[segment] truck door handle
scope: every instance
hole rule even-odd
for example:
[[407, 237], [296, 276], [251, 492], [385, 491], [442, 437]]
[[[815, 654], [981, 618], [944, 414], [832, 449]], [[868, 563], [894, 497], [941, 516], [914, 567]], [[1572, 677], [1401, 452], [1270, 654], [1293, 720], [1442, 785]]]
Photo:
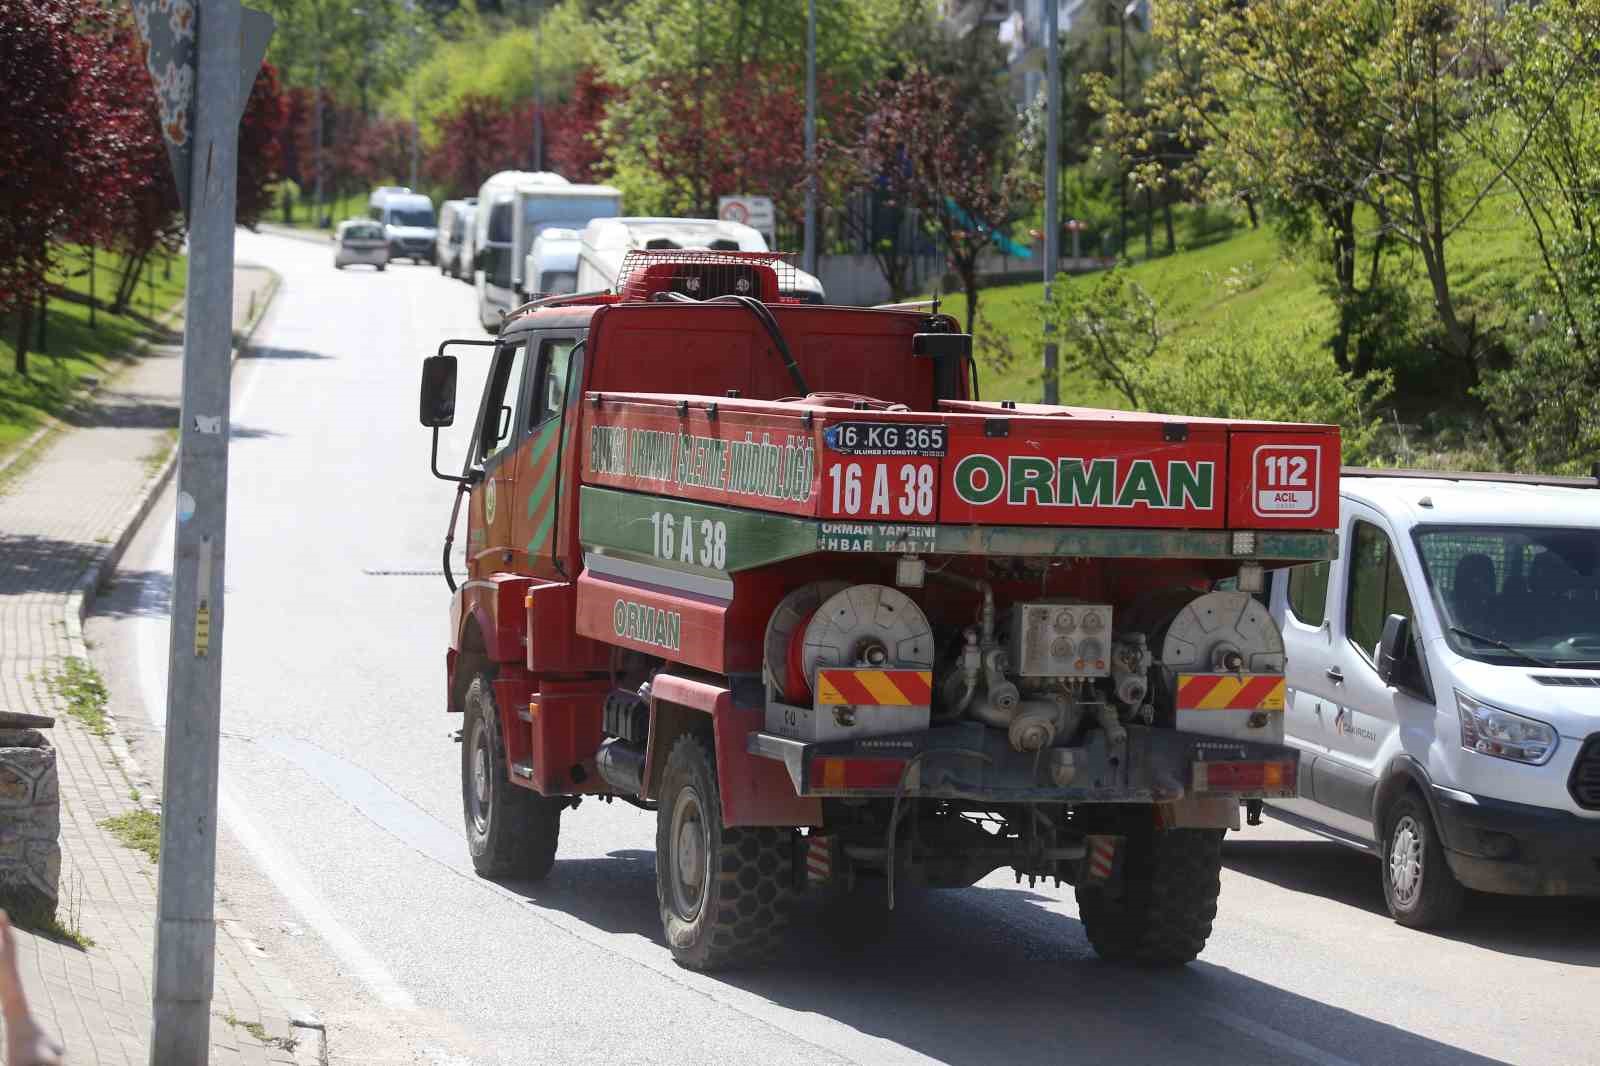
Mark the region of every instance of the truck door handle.
[[1342, 671], [1336, 666], [1325, 669], [1325, 675], [1328, 679], [1336, 684], [1342, 683], [1344, 679]]

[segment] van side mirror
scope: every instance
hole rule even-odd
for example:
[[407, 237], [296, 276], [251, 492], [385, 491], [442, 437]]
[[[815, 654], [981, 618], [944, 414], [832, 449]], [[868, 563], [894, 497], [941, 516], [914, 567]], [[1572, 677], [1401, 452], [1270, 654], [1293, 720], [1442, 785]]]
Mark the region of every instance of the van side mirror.
[[1376, 668], [1380, 678], [1386, 685], [1391, 685], [1423, 698], [1431, 698], [1431, 694], [1412, 640], [1409, 619], [1404, 615], [1392, 614], [1386, 617], [1377, 652]]
[[1408, 617], [1398, 614], [1391, 614], [1386, 618], [1380, 639], [1376, 664], [1379, 677], [1387, 684], [1396, 684], [1402, 667], [1402, 661], [1406, 654], [1410, 632]]
[[422, 373], [420, 395], [420, 421], [423, 426], [432, 428], [447, 427], [453, 425], [457, 375], [457, 357], [441, 354], [425, 358]]
[[971, 357], [973, 340], [971, 334], [949, 333], [918, 333], [913, 336], [913, 355], [921, 357], [937, 359], [966, 358]]

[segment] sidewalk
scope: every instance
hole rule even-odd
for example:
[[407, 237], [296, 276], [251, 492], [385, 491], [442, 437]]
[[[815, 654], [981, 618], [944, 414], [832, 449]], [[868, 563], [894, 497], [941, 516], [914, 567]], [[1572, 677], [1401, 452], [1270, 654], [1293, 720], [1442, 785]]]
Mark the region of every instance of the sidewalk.
[[[69, 427], [0, 494], [0, 709], [53, 715], [61, 798], [60, 925], [93, 941], [91, 946], [18, 930], [18, 953], [23, 982], [38, 1019], [66, 1043], [69, 1062], [146, 1066], [148, 1055], [156, 891], [155, 866], [141, 853], [124, 846], [101, 824], [111, 817], [158, 809], [158, 800], [133, 784], [143, 779], [116, 730], [103, 737], [68, 712], [67, 701], [50, 686], [71, 658], [90, 659], [79, 625], [99, 581], [109, 575], [132, 533], [173, 470], [181, 379], [181, 342], [153, 345], [143, 359], [84, 401], [64, 420]], [[218, 907], [211, 1063], [272, 1064], [315, 1063], [322, 1053], [321, 1030], [295, 1027], [290, 1016], [306, 1014], [249, 934]], [[236, 271], [234, 331], [253, 329], [277, 284], [269, 271], [244, 266]]]

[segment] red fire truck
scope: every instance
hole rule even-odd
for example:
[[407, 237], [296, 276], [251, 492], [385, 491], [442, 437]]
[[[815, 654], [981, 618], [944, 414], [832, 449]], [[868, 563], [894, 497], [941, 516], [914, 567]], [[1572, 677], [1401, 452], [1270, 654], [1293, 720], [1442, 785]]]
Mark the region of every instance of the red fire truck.
[[[462, 715], [462, 799], [471, 858], [482, 875], [539, 878], [550, 873], [562, 816], [585, 798], [623, 799], [655, 813], [657, 882], [665, 938], [681, 964], [705, 970], [748, 960], [775, 946], [790, 904], [800, 893], [971, 885], [997, 868], [1073, 884], [1090, 940], [1103, 957], [1180, 964], [1196, 957], [1216, 915], [1222, 832], [1238, 824], [1240, 801], [1296, 794], [1297, 755], [1283, 744], [1283, 643], [1255, 592], [1265, 569], [1328, 558], [1335, 552], [1340, 442], [1336, 429], [979, 400], [970, 338], [934, 306], [884, 310], [805, 305], [783, 299], [781, 256], [684, 252], [636, 253], [613, 292], [537, 299], [509, 315], [495, 340], [449, 342], [425, 362], [420, 420], [435, 429], [435, 474], [456, 484], [466, 506], [466, 574], [452, 588], [447, 710]], [[488, 373], [459, 475], [439, 472], [436, 433], [454, 420], [457, 345], [487, 345]]]

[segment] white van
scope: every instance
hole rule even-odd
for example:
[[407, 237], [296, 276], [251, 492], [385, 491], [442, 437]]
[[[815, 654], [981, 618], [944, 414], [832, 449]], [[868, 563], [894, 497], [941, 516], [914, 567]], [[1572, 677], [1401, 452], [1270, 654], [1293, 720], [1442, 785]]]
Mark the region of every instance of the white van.
[[1284, 820], [1378, 855], [1387, 908], [1399, 923], [1417, 927], [1445, 925], [1457, 914], [1467, 888], [1497, 894], [1600, 895], [1600, 482], [1582, 479], [1352, 470], [1343, 477], [1339, 558], [1276, 573], [1270, 587], [1270, 609], [1283, 634], [1287, 659], [1286, 738], [1301, 751], [1300, 798], [1268, 804]]
[[445, 200], [440, 206], [435, 253], [435, 259], [442, 274], [460, 279], [464, 276], [464, 270], [470, 274], [470, 241], [476, 198]]
[[426, 195], [415, 193], [403, 187], [380, 187], [369, 196], [369, 217], [383, 225], [388, 243], [389, 259], [408, 258], [414, 263], [434, 262], [437, 237], [437, 226], [432, 202]]
[[537, 294], [553, 295], [577, 292], [576, 280], [581, 238], [580, 232], [574, 229], [551, 227], [545, 229], [535, 237], [523, 267], [519, 296], [525, 300]]
[[[713, 219], [644, 217], [620, 217], [596, 220], [584, 229], [578, 267], [577, 292], [607, 291], [614, 286], [627, 253], [636, 250], [675, 249], [704, 249], [718, 251], [768, 252], [769, 248], [762, 234], [748, 225]], [[795, 269], [793, 287], [782, 291], [780, 295], [799, 298], [806, 303], [825, 303], [825, 293], [818, 278]]]

